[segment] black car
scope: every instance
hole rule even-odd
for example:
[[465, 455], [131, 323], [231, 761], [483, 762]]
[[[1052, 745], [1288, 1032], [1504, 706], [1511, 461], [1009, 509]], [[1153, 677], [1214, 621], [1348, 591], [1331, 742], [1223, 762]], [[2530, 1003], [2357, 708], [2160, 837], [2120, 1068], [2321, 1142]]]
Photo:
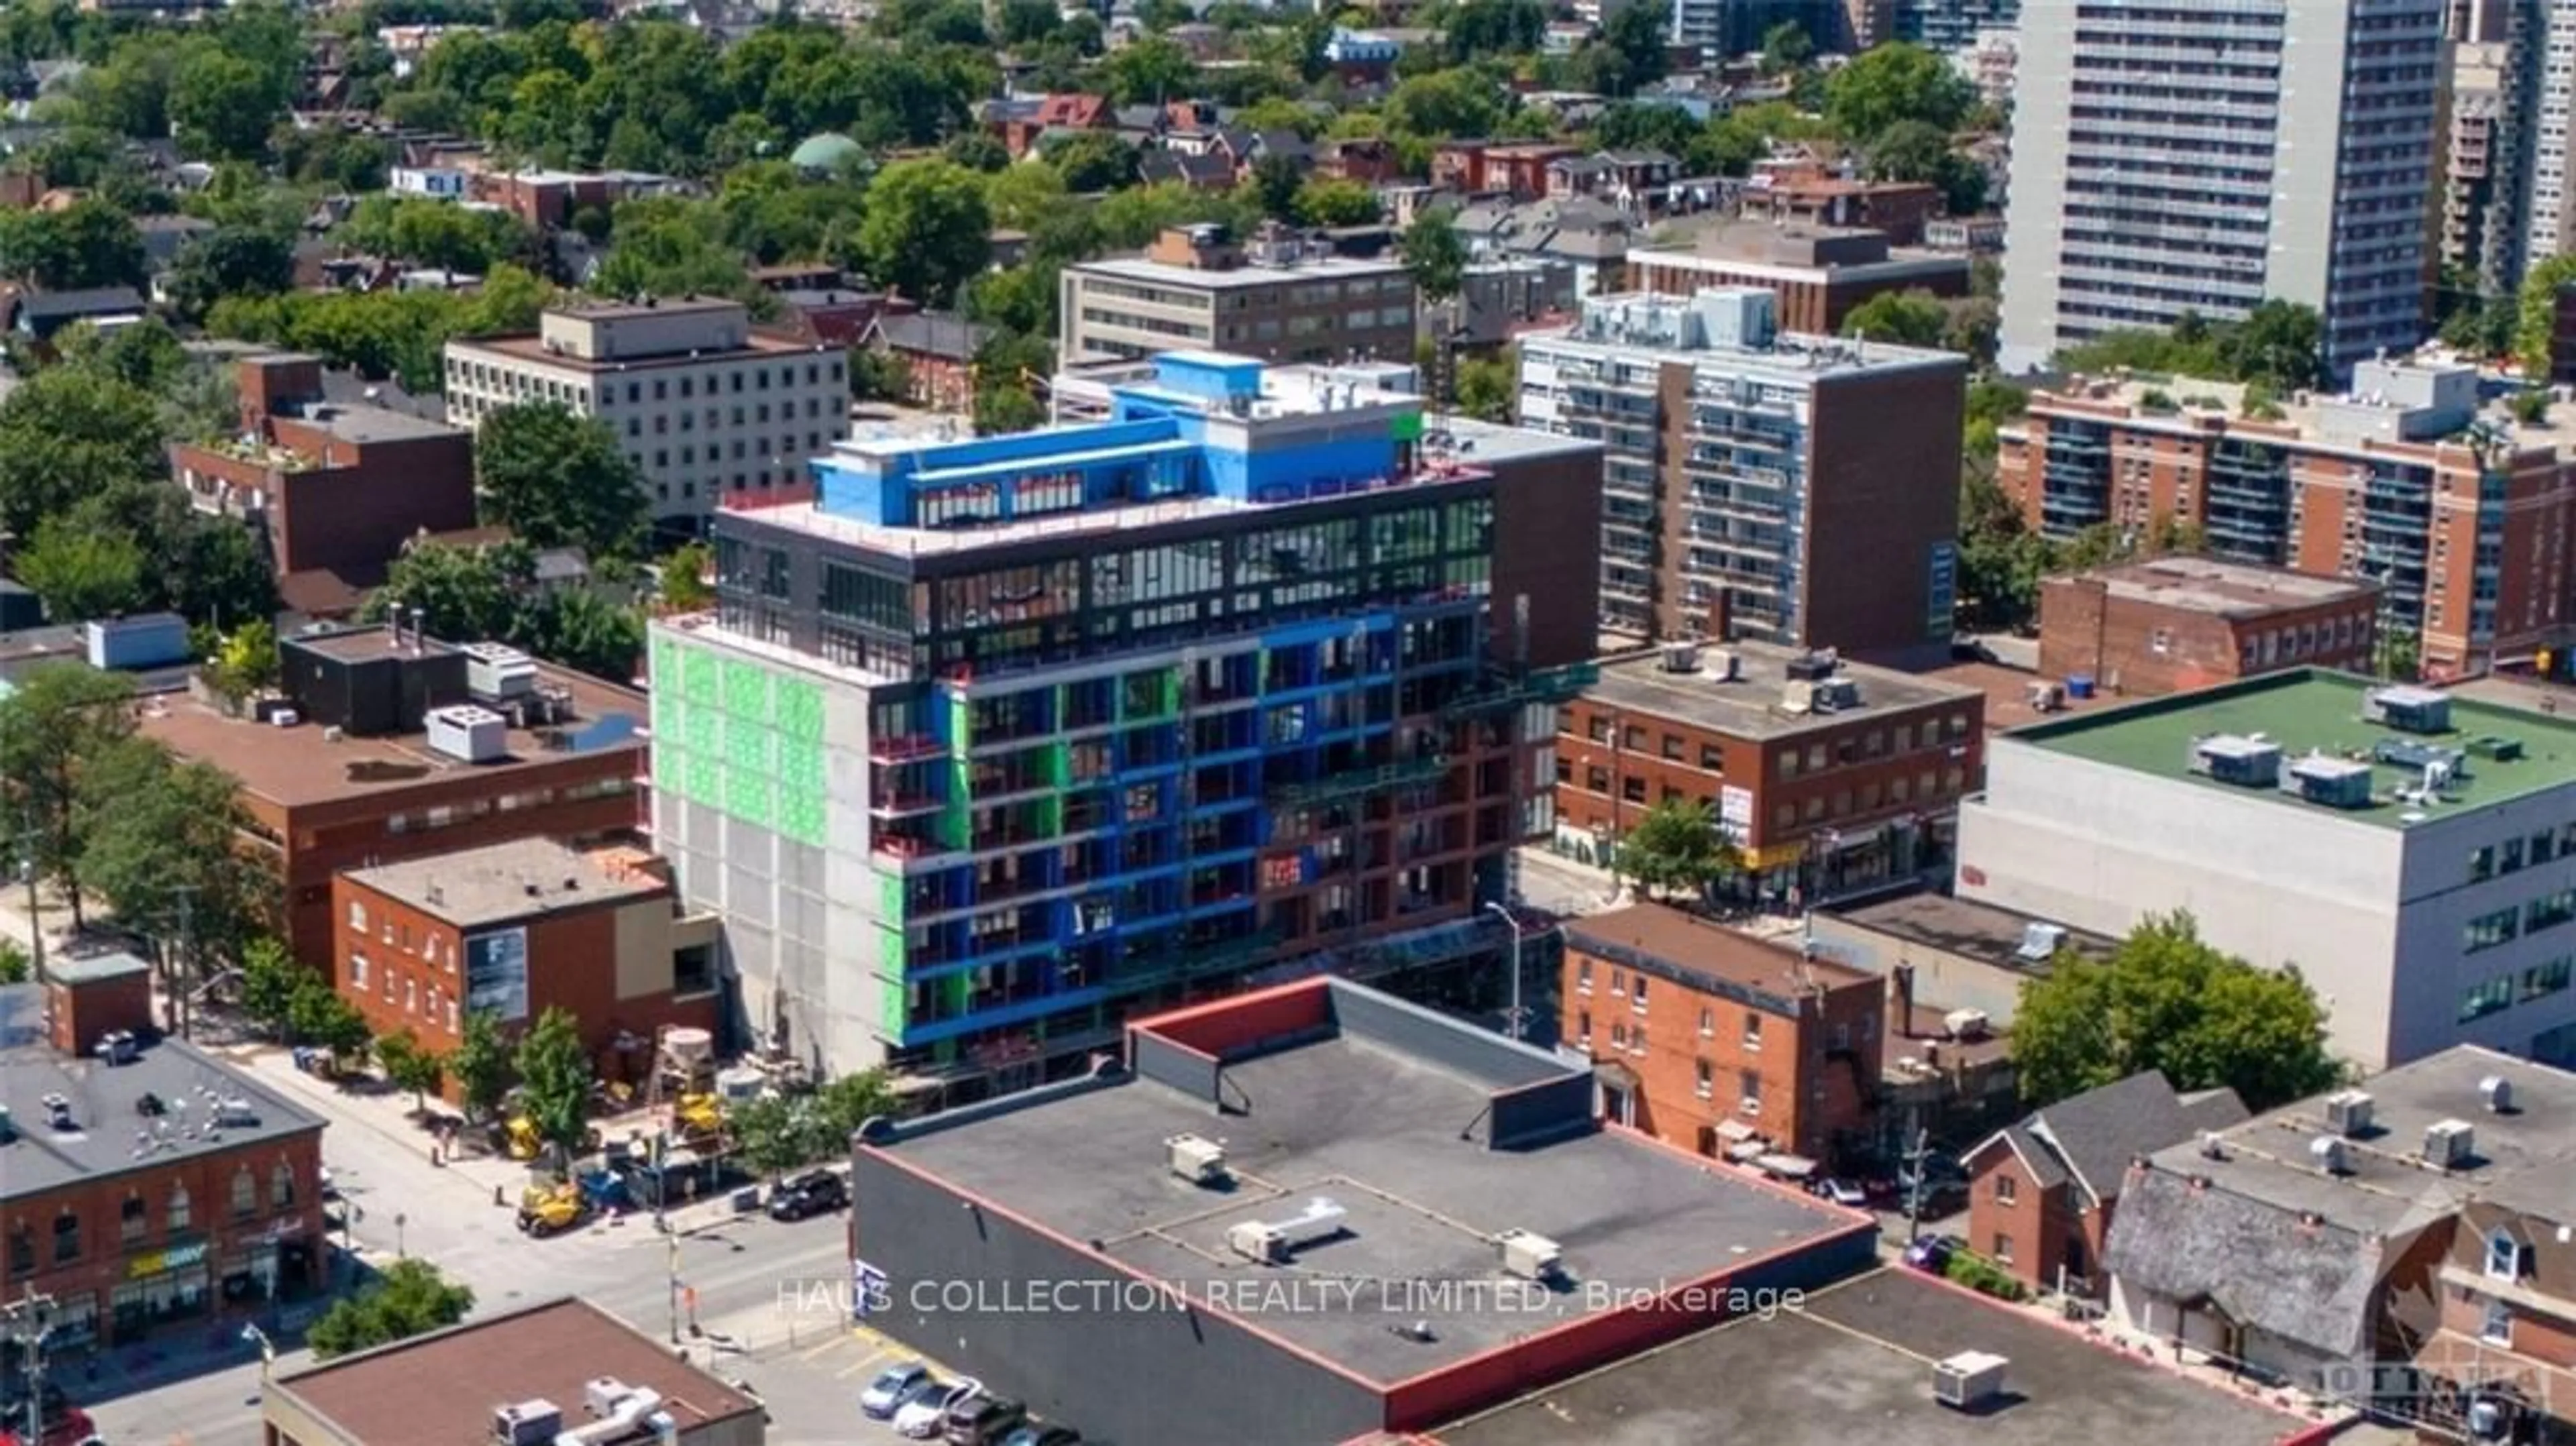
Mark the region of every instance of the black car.
[[784, 1182], [772, 1192], [767, 1210], [774, 1220], [791, 1221], [840, 1210], [849, 1204], [847, 1186], [840, 1176], [829, 1170], [817, 1170]]
[[1002, 1439], [1000, 1446], [1082, 1446], [1079, 1432], [1070, 1427], [1059, 1425], [1042, 1425], [1031, 1423], [1020, 1427]]

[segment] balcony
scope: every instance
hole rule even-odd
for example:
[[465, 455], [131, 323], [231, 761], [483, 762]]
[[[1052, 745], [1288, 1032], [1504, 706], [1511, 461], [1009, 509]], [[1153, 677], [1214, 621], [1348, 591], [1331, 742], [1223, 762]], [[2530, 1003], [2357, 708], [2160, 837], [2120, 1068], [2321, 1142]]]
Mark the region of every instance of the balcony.
[[922, 760], [938, 756], [945, 751], [945, 745], [938, 737], [917, 734], [880, 736], [871, 739], [869, 754], [872, 761], [889, 764]]
[[886, 819], [919, 816], [939, 811], [945, 804], [939, 796], [923, 792], [889, 789], [879, 791], [871, 798], [869, 812], [872, 817]]

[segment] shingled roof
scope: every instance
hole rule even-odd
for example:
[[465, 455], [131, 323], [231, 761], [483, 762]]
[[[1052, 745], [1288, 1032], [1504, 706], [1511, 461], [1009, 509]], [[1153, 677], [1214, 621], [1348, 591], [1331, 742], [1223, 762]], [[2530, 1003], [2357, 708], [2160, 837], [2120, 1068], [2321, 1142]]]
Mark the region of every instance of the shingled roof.
[[2128, 1180], [2106, 1245], [2105, 1264], [2127, 1289], [2214, 1310], [2233, 1323], [2273, 1334], [2340, 1359], [2358, 1356], [2369, 1346], [2373, 1298], [2389, 1246], [2386, 1241], [2326, 1220], [2292, 1218], [2273, 1204], [2195, 1183], [2194, 1178], [2172, 1169], [2139, 1170]]
[[2120, 1198], [2124, 1175], [2133, 1161], [2192, 1138], [2198, 1131], [2228, 1128], [2247, 1119], [2247, 1111], [2232, 1090], [2221, 1089], [2186, 1097], [2176, 1093], [2161, 1072], [2146, 1071], [2072, 1097], [2035, 1112], [1970, 1151], [1970, 1164], [1999, 1144], [2009, 1144], [2034, 1174], [2034, 1183], [2044, 1189], [2071, 1178], [2094, 1203]]

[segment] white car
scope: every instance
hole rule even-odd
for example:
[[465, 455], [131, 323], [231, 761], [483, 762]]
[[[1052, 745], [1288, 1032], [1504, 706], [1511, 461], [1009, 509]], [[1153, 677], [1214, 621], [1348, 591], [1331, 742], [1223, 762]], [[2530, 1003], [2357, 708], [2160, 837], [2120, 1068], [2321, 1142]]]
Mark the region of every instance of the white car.
[[905, 1404], [921, 1395], [934, 1383], [926, 1366], [917, 1360], [896, 1365], [881, 1372], [861, 1394], [859, 1402], [863, 1414], [872, 1419], [889, 1419]]
[[905, 1404], [895, 1413], [892, 1423], [898, 1434], [908, 1439], [926, 1440], [937, 1437], [942, 1430], [951, 1403], [970, 1397], [980, 1391], [980, 1384], [971, 1380], [958, 1383], [947, 1390], [924, 1394]]

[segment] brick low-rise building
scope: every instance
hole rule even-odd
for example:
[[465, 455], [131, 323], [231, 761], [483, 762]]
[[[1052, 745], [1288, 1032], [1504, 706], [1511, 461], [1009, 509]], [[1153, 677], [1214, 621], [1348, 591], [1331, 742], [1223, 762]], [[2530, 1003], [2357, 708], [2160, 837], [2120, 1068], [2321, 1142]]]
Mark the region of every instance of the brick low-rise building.
[[1556, 844], [1560, 852], [1597, 860], [1657, 804], [1673, 797], [1706, 804], [1738, 858], [1732, 891], [1782, 901], [1809, 901], [1860, 891], [1935, 870], [1953, 854], [1957, 801], [1982, 785], [1984, 695], [1973, 688], [1758, 643], [1727, 647], [1673, 644], [1603, 661], [1600, 679], [1561, 712], [1556, 751]]
[[2323, 577], [2203, 557], [2166, 557], [2045, 579], [2040, 588], [2039, 672], [2047, 679], [2090, 678], [2105, 690], [2139, 697], [2181, 692], [2284, 667], [2311, 665], [2357, 672], [2372, 671], [2381, 589], [2369, 581]]
[[1561, 987], [1563, 1040], [1594, 1058], [1606, 1117], [1703, 1156], [1753, 1155], [1755, 1146], [1821, 1163], [1867, 1145], [1872, 1101], [1878, 1085], [1886, 989], [1878, 978], [1659, 904], [1640, 904], [1566, 925]]
[[[300, 962], [328, 970], [334, 949], [331, 885], [338, 871], [525, 837], [620, 841], [634, 836], [643, 816], [637, 782], [644, 774], [643, 697], [632, 691], [487, 645], [456, 646], [408, 635], [400, 628], [358, 628], [284, 640], [281, 689], [290, 707], [265, 719], [239, 717], [184, 695], [158, 701], [143, 712], [142, 734], [186, 761], [207, 761], [239, 780], [247, 844], [280, 875], [289, 941]], [[461, 705], [487, 715], [431, 719]]]
[[1639, 291], [1684, 297], [1711, 286], [1754, 286], [1777, 296], [1781, 327], [1795, 333], [1840, 336], [1849, 312], [1876, 295], [1921, 291], [1937, 298], [1962, 298], [1970, 293], [1971, 265], [1967, 256], [1894, 249], [1883, 231], [1735, 222], [1702, 230], [1691, 249], [1634, 249], [1627, 256], [1630, 281]]
[[602, 1078], [638, 1082], [664, 1027], [717, 1028], [718, 928], [714, 915], [681, 906], [663, 861], [633, 848], [576, 849], [555, 840], [526, 838], [340, 873], [333, 887], [335, 984], [381, 1035], [408, 1029], [439, 1053], [457, 1044], [465, 1013], [487, 1010], [504, 1027], [520, 1025], [557, 1006], [575, 1016]]
[[159, 1038], [150, 1018], [149, 965], [129, 955], [55, 961], [48, 985], [0, 985], [0, 989], [0, 1237], [5, 1237], [5, 1293], [14, 1302], [28, 1292], [53, 1298], [46, 1349], [62, 1357], [164, 1338], [194, 1343], [211, 1324], [228, 1319], [277, 1325], [276, 1315], [324, 1286], [320, 1176], [323, 1121], [189, 1044]]

